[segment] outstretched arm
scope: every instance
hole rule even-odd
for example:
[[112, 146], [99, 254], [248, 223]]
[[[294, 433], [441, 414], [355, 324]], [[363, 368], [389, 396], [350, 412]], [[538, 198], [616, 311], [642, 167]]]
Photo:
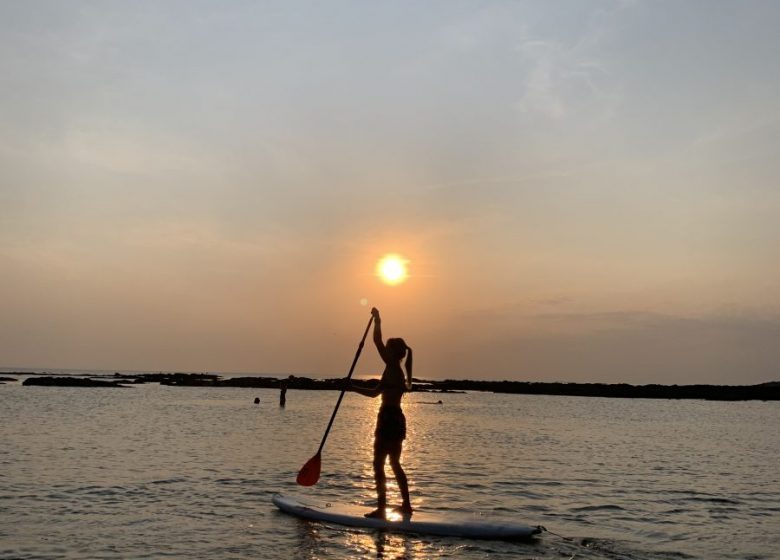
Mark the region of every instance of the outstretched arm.
[[381, 393], [381, 383], [377, 382], [375, 386], [369, 387], [365, 387], [357, 385], [350, 381], [348, 389], [361, 395], [373, 398], [378, 397]]

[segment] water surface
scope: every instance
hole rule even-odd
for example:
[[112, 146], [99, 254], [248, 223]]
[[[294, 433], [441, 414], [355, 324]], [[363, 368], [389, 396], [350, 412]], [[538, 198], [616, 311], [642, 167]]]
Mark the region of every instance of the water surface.
[[[306, 522], [278, 513], [269, 500], [274, 492], [290, 492], [372, 506], [371, 435], [378, 401], [352, 394], [346, 396], [323, 454], [323, 474], [317, 486], [303, 490], [293, 482], [299, 467], [314, 454], [337, 397], [336, 392], [288, 390], [287, 408], [279, 409], [277, 390], [184, 388], [146, 385], [123, 389], [27, 387], [10, 383], [0, 387], [0, 554], [4, 558], [409, 558], [491, 558], [666, 559], [675, 558], [771, 559], [780, 549], [779, 403], [635, 400], [471, 393], [438, 395], [412, 394], [404, 397], [410, 431], [404, 454], [415, 508], [432, 511], [474, 512], [547, 527], [551, 531], [530, 544], [391, 534]], [[398, 500], [397, 489], [391, 484], [390, 497]], [[442, 399], [444, 405], [422, 404]]]

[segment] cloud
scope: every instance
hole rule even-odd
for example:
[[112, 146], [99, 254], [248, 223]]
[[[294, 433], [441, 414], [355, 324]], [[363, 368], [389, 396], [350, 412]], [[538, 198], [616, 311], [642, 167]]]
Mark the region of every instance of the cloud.
[[561, 68], [561, 46], [554, 43], [538, 41], [530, 41], [521, 45], [519, 49], [523, 56], [530, 61], [531, 66], [525, 86], [525, 92], [516, 104], [517, 109], [524, 113], [539, 113], [550, 118], [557, 119], [566, 116], [567, 111], [561, 90], [563, 78]]
[[616, 16], [626, 7], [618, 4], [608, 9], [589, 10], [579, 14], [582, 20], [568, 34], [561, 32], [567, 29], [565, 25], [542, 32], [528, 33], [520, 40], [515, 49], [523, 62], [523, 82], [524, 90], [515, 104], [515, 108], [521, 113], [541, 116], [553, 120], [572, 118], [583, 118], [589, 121], [611, 116], [620, 100], [619, 84], [602, 52], [610, 29], [615, 23]]
[[154, 175], [160, 173], [194, 175], [215, 172], [215, 161], [207, 150], [196, 147], [192, 142], [172, 133], [133, 122], [114, 119], [89, 119], [71, 123], [65, 133], [63, 152], [64, 157], [78, 164], [97, 167], [121, 174]]

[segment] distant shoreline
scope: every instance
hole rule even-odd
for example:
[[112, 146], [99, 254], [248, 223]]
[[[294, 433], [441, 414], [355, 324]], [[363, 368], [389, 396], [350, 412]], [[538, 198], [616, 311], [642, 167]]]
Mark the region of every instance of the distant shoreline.
[[[415, 379], [414, 392], [427, 393], [457, 393], [473, 391], [513, 394], [618, 398], [671, 399], [694, 399], [728, 401], [741, 401], [752, 400], [775, 401], [780, 400], [780, 382], [771, 382], [755, 385], [736, 386], [722, 385], [661, 385], [657, 384], [639, 385], [624, 384], [505, 381], [450, 380], [431, 380]], [[316, 379], [291, 375], [283, 378], [258, 376], [224, 378], [216, 374], [176, 373], [124, 374], [120, 373], [95, 375], [87, 373], [65, 376], [43, 372], [2, 372], [8, 381], [13, 381], [6, 376], [25, 376], [24, 385], [84, 387], [128, 387], [139, 384], [154, 383], [170, 386], [195, 387], [233, 387], [279, 389], [284, 382], [288, 389], [309, 390], [341, 390], [341, 379]], [[373, 380], [353, 380], [356, 384], [365, 385], [371, 384]]]

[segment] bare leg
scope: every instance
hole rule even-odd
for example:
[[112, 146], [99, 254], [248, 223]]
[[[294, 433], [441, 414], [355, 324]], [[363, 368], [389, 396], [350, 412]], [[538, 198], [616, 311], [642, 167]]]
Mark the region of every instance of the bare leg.
[[388, 453], [387, 449], [379, 442], [375, 441], [373, 467], [377, 493], [377, 509], [365, 515], [367, 517], [385, 518], [386, 505], [386, 478], [384, 470], [384, 466]]
[[408, 479], [400, 463], [400, 459], [402, 448], [402, 442], [398, 442], [398, 444], [391, 449], [389, 454], [390, 462], [392, 468], [402, 496], [402, 505], [399, 512], [411, 514], [412, 510], [408, 486]]

